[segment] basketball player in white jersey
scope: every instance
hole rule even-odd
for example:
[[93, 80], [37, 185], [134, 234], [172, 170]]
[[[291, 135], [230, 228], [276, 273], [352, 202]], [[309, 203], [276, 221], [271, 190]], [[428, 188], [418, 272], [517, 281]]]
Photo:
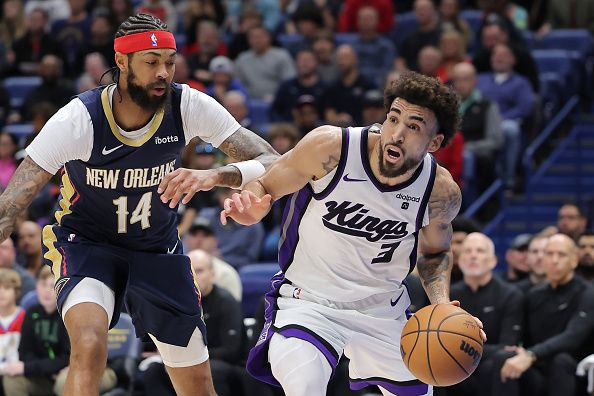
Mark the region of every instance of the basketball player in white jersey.
[[458, 121], [458, 99], [451, 89], [430, 78], [409, 71], [387, 89], [384, 96], [388, 114], [378, 133], [366, 128], [319, 127], [304, 137], [295, 148], [276, 161], [264, 176], [248, 184], [243, 191], [226, 201], [220, 218], [224, 225], [229, 217], [242, 224], [252, 224], [263, 218], [271, 206], [271, 201], [294, 192], [285, 209], [279, 246], [280, 272], [272, 279], [273, 289], [266, 296], [266, 324], [257, 344], [250, 353], [247, 366], [249, 372], [258, 379], [282, 387], [288, 396], [322, 396], [342, 353], [350, 359], [349, 372], [351, 389], [360, 389], [369, 385], [378, 385], [384, 395], [414, 396], [432, 394], [432, 388], [416, 379], [406, 368], [401, 358], [399, 340], [405, 322], [410, 299], [404, 279], [416, 264], [426, 292], [432, 304], [450, 302], [449, 293], [451, 262], [450, 243], [452, 232], [450, 223], [460, 209], [461, 193], [448, 171], [437, 165], [429, 153], [438, 150], [454, 134]]

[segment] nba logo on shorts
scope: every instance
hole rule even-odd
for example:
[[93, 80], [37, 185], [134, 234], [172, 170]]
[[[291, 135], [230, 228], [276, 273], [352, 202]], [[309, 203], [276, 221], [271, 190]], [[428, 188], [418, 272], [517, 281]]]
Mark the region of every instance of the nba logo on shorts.
[[409, 203], [407, 202], [403, 202], [401, 206], [401, 208], [405, 210], [409, 208]]
[[69, 233], [68, 240], [70, 242], [72, 242], [75, 238], [76, 235], [72, 233], [70, 235]]
[[295, 288], [293, 292], [293, 296], [295, 299], [299, 299], [300, 298], [301, 288]]
[[152, 42], [152, 46], [155, 47], [157, 46], [157, 38], [155, 34], [156, 33], [152, 33], [150, 36], [151, 42]]

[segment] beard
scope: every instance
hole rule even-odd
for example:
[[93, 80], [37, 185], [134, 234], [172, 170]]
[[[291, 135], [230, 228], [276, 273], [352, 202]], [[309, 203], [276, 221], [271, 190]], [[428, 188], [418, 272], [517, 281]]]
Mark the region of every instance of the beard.
[[[127, 78], [128, 93], [135, 104], [143, 108], [154, 112], [163, 109], [170, 95], [170, 85], [165, 80], [152, 83], [144, 87], [134, 83], [135, 75], [131, 67], [130, 68]], [[155, 96], [150, 94], [150, 91], [156, 88], [160, 88], [165, 87], [165, 93], [160, 96]]]
[[405, 174], [419, 165], [423, 158], [418, 158], [406, 157], [406, 152], [400, 143], [395, 144], [402, 152], [404, 159], [400, 165], [395, 165], [385, 161], [384, 156], [385, 148], [385, 144], [381, 144], [381, 146], [378, 154], [379, 166], [379, 171], [382, 176], [388, 178], [393, 178], [401, 176]]

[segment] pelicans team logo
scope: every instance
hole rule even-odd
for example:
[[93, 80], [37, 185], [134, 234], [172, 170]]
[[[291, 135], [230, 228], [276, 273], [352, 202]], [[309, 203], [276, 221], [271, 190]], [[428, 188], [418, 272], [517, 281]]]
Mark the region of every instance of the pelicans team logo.
[[155, 47], [157, 46], [157, 38], [155, 34], [156, 33], [152, 33], [150, 36], [151, 42], [152, 42], [152, 46]]

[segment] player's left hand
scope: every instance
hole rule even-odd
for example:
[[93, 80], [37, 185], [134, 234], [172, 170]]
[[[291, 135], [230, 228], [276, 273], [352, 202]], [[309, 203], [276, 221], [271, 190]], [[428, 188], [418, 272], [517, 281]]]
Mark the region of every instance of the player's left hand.
[[525, 349], [521, 347], [518, 347], [516, 355], [512, 357], [507, 359], [501, 369], [500, 375], [502, 382], [506, 382], [509, 379], [519, 379], [526, 370], [531, 367], [532, 363], [533, 363], [531, 357], [527, 354]]
[[159, 185], [157, 192], [161, 195], [161, 199], [163, 203], [169, 202], [169, 207], [174, 208], [180, 201], [184, 204], [187, 204], [196, 192], [210, 190], [217, 184], [217, 172], [214, 170], [196, 170], [183, 168], [179, 168], [165, 176]]
[[[486, 334], [483, 329], [483, 325], [482, 321], [478, 318], [474, 316], [472, 316], [473, 318], [476, 322], [480, 329], [480, 334], [484, 344], [485, 342], [486, 344], [487, 338]], [[451, 302], [449, 303], [457, 307], [460, 307], [460, 303], [458, 300], [449, 301]]]

